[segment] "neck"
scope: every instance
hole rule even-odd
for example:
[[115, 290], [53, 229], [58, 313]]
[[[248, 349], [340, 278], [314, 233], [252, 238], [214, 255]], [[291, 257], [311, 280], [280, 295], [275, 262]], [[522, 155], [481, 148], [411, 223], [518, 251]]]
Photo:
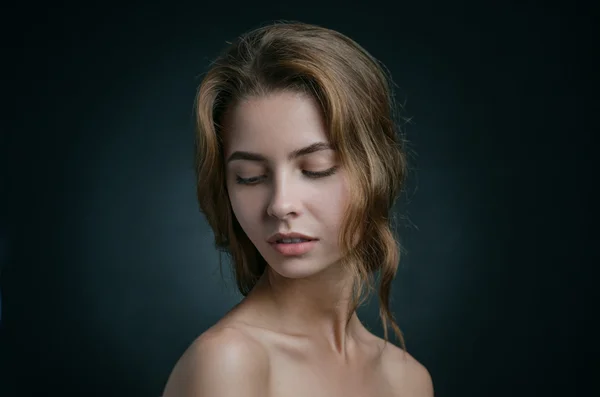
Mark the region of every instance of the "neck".
[[346, 355], [349, 347], [356, 339], [357, 333], [364, 327], [360, 322], [355, 311], [349, 314], [352, 290], [351, 278], [334, 267], [329, 269], [324, 273], [309, 278], [293, 279], [282, 277], [267, 266], [266, 270], [253, 290], [251, 294], [266, 302], [277, 321], [277, 328], [281, 332], [297, 336], [302, 336], [320, 342], [326, 342], [335, 354]]

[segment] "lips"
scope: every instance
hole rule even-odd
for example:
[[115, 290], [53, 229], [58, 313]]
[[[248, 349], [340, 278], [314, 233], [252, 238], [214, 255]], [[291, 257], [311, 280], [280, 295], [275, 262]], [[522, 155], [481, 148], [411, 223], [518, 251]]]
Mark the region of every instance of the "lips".
[[277, 233], [271, 236], [267, 241], [272, 244], [285, 239], [302, 239], [308, 241], [312, 241], [317, 240], [316, 238], [305, 234], [294, 232], [290, 232], [292, 233]]
[[307, 254], [318, 244], [318, 240], [309, 240], [311, 241], [306, 241], [294, 243], [271, 243], [271, 246], [278, 252], [284, 256], [289, 257], [299, 257], [303, 255]]

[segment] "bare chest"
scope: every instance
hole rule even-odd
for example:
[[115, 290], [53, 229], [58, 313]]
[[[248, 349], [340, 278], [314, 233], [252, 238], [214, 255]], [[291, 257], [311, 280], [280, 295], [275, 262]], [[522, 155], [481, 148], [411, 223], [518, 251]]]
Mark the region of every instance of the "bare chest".
[[269, 392], [269, 397], [392, 397], [396, 396], [383, 370], [379, 366], [352, 368], [342, 368], [322, 362], [300, 362], [284, 357], [274, 357], [271, 362]]

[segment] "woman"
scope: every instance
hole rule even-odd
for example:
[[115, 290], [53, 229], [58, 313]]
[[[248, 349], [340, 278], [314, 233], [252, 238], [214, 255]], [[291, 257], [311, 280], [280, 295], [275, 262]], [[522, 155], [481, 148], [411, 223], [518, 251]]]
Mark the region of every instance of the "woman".
[[[387, 325], [391, 325], [404, 348], [401, 332], [394, 321], [388, 305], [390, 286], [398, 265], [399, 249], [391, 228], [389, 214], [406, 171], [405, 157], [394, 119], [394, 107], [388, 78], [377, 61], [352, 40], [337, 32], [309, 24], [280, 22], [249, 32], [238, 39], [212, 65], [202, 82], [197, 95], [197, 149], [198, 195], [200, 206], [215, 234], [216, 245], [231, 255], [238, 286], [245, 298], [220, 321], [194, 341], [175, 365], [164, 390], [164, 397], [277, 396], [433, 396], [433, 385], [428, 371], [404, 350], [388, 342]], [[372, 289], [375, 271], [382, 275], [379, 293], [384, 340], [370, 333], [357, 318], [356, 309]]]

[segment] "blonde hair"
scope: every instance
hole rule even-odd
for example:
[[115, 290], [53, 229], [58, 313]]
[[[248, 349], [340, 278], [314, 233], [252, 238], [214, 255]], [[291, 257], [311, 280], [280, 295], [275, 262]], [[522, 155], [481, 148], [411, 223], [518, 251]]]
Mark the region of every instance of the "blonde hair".
[[280, 91], [302, 92], [317, 100], [325, 119], [328, 137], [349, 177], [350, 199], [340, 232], [341, 262], [353, 275], [353, 296], [349, 314], [353, 313], [374, 290], [374, 273], [380, 271], [379, 303], [385, 341], [388, 342], [388, 323], [392, 328], [404, 350], [405, 344], [402, 333], [395, 321], [389, 306], [391, 283], [397, 271], [400, 257], [400, 246], [394, 232], [390, 212], [403, 185], [407, 169], [404, 141], [400, 132], [390, 76], [381, 64], [357, 43], [339, 32], [306, 23], [279, 21], [247, 32], [230, 45], [210, 66], [199, 87], [196, 99], [197, 123], [196, 151], [197, 195], [200, 207], [214, 233], [216, 247], [231, 256], [238, 289], [245, 297], [265, 270], [267, 263], [240, 227], [233, 213], [226, 189], [221, 126], [225, 112], [241, 100]]

